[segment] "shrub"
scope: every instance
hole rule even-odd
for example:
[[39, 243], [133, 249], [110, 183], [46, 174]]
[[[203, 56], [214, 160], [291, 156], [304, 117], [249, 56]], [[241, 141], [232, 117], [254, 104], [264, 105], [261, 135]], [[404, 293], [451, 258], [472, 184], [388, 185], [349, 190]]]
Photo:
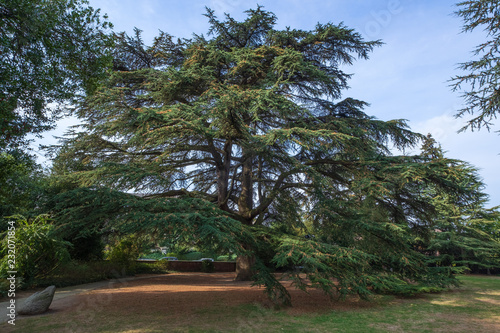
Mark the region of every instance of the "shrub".
[[[15, 236], [15, 268], [18, 272], [18, 276], [21, 277], [26, 285], [32, 284], [36, 279], [40, 279], [47, 276], [62, 264], [70, 260], [70, 255], [67, 249], [71, 244], [60, 239], [55, 232], [55, 226], [49, 223], [49, 219], [47, 215], [41, 215], [30, 221], [21, 216], [12, 217], [15, 229], [10, 236]], [[0, 261], [0, 275], [5, 275], [9, 268], [9, 246], [8, 241], [9, 235], [7, 231], [1, 243], [0, 254], [2, 258]]]
[[209, 273], [211, 273], [215, 271], [215, 267], [213, 262], [210, 260], [203, 260], [202, 263], [202, 269], [201, 267], [202, 272]]
[[230, 255], [222, 255], [217, 257], [216, 260], [217, 261], [235, 261], [237, 257], [237, 255], [236, 254], [232, 254]]
[[151, 264], [152, 263], [137, 263], [136, 269], [135, 272], [137, 274], [164, 274], [168, 272], [168, 261], [164, 260], [163, 261], [159, 261]]
[[134, 274], [136, 267], [136, 260], [139, 255], [139, 247], [137, 243], [137, 239], [134, 235], [130, 235], [123, 238], [109, 251], [107, 259], [111, 262], [119, 265], [129, 274]]
[[203, 253], [199, 252], [191, 252], [184, 254], [180, 255], [179, 259], [182, 260], [199, 260], [204, 257]]
[[153, 259], [158, 260], [166, 256], [163, 253], [159, 252], [149, 252], [151, 253], [143, 254], [139, 257], [142, 259]]

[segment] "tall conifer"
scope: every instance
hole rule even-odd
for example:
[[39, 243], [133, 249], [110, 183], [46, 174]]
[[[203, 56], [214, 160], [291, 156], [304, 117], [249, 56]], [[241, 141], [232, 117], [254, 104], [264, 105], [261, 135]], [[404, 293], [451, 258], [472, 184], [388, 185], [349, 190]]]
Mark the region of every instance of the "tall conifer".
[[[84, 131], [67, 138], [54, 165], [74, 181], [89, 188], [69, 192], [60, 197], [56, 209], [60, 211], [59, 220], [74, 226], [130, 232], [148, 232], [180, 240], [194, 240], [239, 252], [238, 279], [253, 276], [277, 301], [290, 302], [286, 291], [271, 273], [274, 268], [301, 268], [307, 279], [293, 270], [289, 272], [299, 288], [313, 286], [335, 295], [354, 293], [365, 296], [375, 291], [409, 293], [423, 286], [445, 286], [454, 282], [450, 269], [427, 267], [425, 256], [413, 247], [415, 231], [432, 227], [433, 205], [418, 191], [428, 183], [452, 193], [457, 203], [469, 202], [474, 197], [461, 187], [452, 167], [445, 160], [435, 161], [427, 156], [391, 156], [390, 145], [402, 149], [415, 146], [423, 136], [410, 131], [403, 120], [380, 121], [364, 113], [366, 102], [342, 96], [350, 76], [343, 70], [358, 58], [365, 59], [380, 41], [364, 41], [360, 34], [342, 24], [318, 24], [313, 30], [275, 29], [276, 15], [259, 8], [246, 11], [248, 17], [240, 23], [228, 15], [220, 21], [209, 8], [206, 15], [210, 23], [208, 36], [196, 35], [191, 39], [176, 40], [162, 31], [150, 47], [145, 46], [137, 29], [135, 36], [119, 35], [113, 71], [105, 85], [80, 108], [79, 116], [86, 121]], [[141, 198], [125, 192], [141, 192]]]

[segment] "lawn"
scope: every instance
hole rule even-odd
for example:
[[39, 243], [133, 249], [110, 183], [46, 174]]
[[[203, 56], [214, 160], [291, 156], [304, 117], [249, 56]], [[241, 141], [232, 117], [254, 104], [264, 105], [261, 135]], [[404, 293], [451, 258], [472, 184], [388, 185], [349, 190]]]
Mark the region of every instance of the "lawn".
[[[356, 298], [350, 298], [344, 302], [330, 301], [318, 294], [313, 293], [309, 295], [294, 291], [295, 307], [287, 309], [275, 310], [267, 306], [261, 291], [246, 284], [232, 282], [229, 274], [187, 275], [180, 274], [128, 284], [112, 289], [103, 289], [75, 299], [76, 303], [64, 310], [53, 312], [45, 316], [19, 319], [15, 327], [5, 325], [0, 331], [13, 332], [114, 332], [141, 333], [175, 332], [374, 332], [500, 332], [500, 276], [462, 276], [463, 287], [438, 294], [428, 294], [410, 298], [403, 298], [391, 296], [376, 296], [370, 301], [362, 301]], [[316, 301], [318, 310], [313, 310]]]

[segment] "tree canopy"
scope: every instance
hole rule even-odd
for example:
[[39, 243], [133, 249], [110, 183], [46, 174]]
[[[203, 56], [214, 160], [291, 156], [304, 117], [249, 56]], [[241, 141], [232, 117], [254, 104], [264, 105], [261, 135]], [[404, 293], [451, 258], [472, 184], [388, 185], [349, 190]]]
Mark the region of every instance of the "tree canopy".
[[0, 5], [0, 104], [0, 147], [22, 144], [27, 133], [39, 133], [51, 127], [63, 108], [60, 103], [69, 102], [75, 97], [95, 90], [109, 60], [106, 52], [109, 40], [104, 33], [109, 26], [108, 22], [100, 18], [99, 11], [91, 8], [86, 0], [1, 0]]
[[[265, 285], [269, 294], [285, 303], [290, 301], [286, 291], [270, 272], [275, 268], [288, 269], [298, 288], [317, 287], [328, 293], [343, 296], [352, 292], [364, 296], [374, 292], [412, 293], [422, 288], [439, 288], [455, 283], [450, 266], [430, 265], [419, 239], [429, 239], [437, 211], [430, 197], [432, 191], [444, 194], [456, 205], [467, 205], [478, 198], [478, 190], [472, 183], [463, 163], [434, 154], [430, 142], [421, 154], [395, 156], [391, 151], [416, 147], [425, 137], [409, 130], [404, 120], [379, 121], [363, 112], [368, 103], [352, 98], [343, 98], [350, 76], [343, 70], [358, 58], [365, 59], [381, 41], [364, 41], [360, 34], [342, 24], [319, 24], [311, 31], [274, 28], [277, 19], [274, 14], [257, 7], [246, 12], [247, 18], [240, 22], [227, 15], [222, 21], [208, 8], [206, 15], [211, 25], [207, 35], [195, 35], [190, 39], [176, 39], [162, 31], [150, 47], [142, 41], [139, 30], [131, 37], [120, 33], [114, 52], [113, 70], [103, 86], [79, 106], [78, 114], [84, 122], [83, 131], [71, 133], [56, 150], [55, 169], [59, 177], [82, 187], [63, 193], [51, 206], [61, 226], [74, 235], [79, 235], [85, 225], [99, 232], [145, 232], [178, 239], [189, 239], [228, 248], [240, 255], [252, 269], [256, 283]], [[305, 281], [293, 268], [301, 267], [308, 277]]]
[[465, 101], [465, 106], [458, 112], [456, 116], [461, 117], [471, 113], [474, 117], [468, 121], [464, 129], [469, 128], [473, 130], [483, 127], [490, 129], [493, 119], [496, 119], [500, 110], [500, 92], [498, 88], [498, 82], [499, 78], [498, 65], [500, 59], [500, 55], [498, 45], [500, 41], [500, 4], [494, 0], [474, 0], [470, 1], [463, 1], [456, 4], [461, 8], [455, 13], [464, 20], [463, 32], [471, 32], [482, 27], [487, 35], [488, 40], [476, 47], [473, 52], [477, 59], [466, 62], [460, 64], [459, 68], [467, 73], [452, 78], [452, 86], [454, 90], [464, 90], [463, 97]]
[[[0, 151], [0, 218], [7, 216], [24, 213], [33, 208], [33, 203], [40, 194], [40, 188], [41, 170], [32, 157], [21, 150], [13, 150], [8, 152]], [[3, 231], [3, 226], [0, 221], [0, 230]]]

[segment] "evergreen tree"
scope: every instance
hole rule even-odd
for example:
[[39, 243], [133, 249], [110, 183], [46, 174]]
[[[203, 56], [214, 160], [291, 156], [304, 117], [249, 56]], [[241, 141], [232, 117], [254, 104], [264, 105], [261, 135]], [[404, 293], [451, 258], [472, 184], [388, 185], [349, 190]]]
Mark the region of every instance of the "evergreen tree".
[[[484, 206], [487, 201], [487, 195], [481, 192], [484, 186], [479, 177], [477, 169], [462, 161], [455, 161], [456, 165], [455, 170], [463, 187], [469, 187], [477, 198], [466, 205], [457, 205], [456, 200], [447, 193], [443, 193], [434, 187], [428, 188], [426, 192], [437, 212], [435, 219], [434, 229], [429, 229], [430, 234], [427, 243], [427, 249], [432, 255], [430, 261], [433, 265], [461, 267], [465, 270], [490, 272], [490, 269], [500, 269], [500, 244], [499, 240], [500, 230], [500, 214], [497, 206], [487, 210]], [[423, 147], [424, 153], [436, 160], [445, 158], [442, 150], [430, 136]]]
[[[163, 31], [150, 48], [145, 46], [137, 29], [135, 36], [119, 35], [114, 61], [114, 69], [105, 86], [87, 99], [77, 112], [85, 121], [84, 130], [67, 138], [56, 152], [56, 162], [59, 174], [84, 187], [61, 195], [52, 207], [67, 230], [93, 230], [155, 233], [178, 240], [191, 239], [238, 252], [237, 278], [246, 279], [252, 275], [277, 301], [289, 302], [288, 294], [271, 273], [274, 268], [303, 267], [307, 280], [291, 269], [290, 273], [299, 288], [318, 287], [328, 293], [342, 295], [353, 293], [365, 296], [375, 291], [411, 293], [423, 286], [443, 287], [455, 282], [448, 268], [428, 267], [425, 256], [411, 246], [415, 231], [431, 227], [436, 210], [419, 189], [429, 183], [452, 196], [458, 205], [474, 199], [473, 194], [459, 182], [452, 164], [447, 160], [436, 161], [427, 156], [391, 156], [389, 144], [401, 149], [415, 146], [423, 137], [410, 131], [403, 120], [381, 121], [364, 114], [366, 103], [352, 98], [340, 99], [350, 76], [341, 69], [358, 58], [366, 59], [380, 41], [364, 41], [359, 34], [341, 24], [318, 24], [314, 30], [274, 29], [277, 17], [259, 7], [247, 11], [248, 17], [240, 23], [228, 15], [221, 22], [209, 8], [206, 15], [210, 23], [209, 37], [197, 34], [191, 39], [176, 40]], [[317, 237], [305, 239], [296, 230], [305, 229], [305, 221], [311, 222]], [[126, 193], [132, 191], [142, 194], [137, 196]]]
[[497, 210], [493, 209], [488, 210], [481, 206], [465, 208], [456, 206], [446, 201], [446, 198], [440, 198], [440, 211], [442, 215], [438, 221], [428, 248], [434, 253], [433, 262], [442, 265], [451, 265], [462, 267], [466, 270], [474, 272], [489, 272], [500, 269], [500, 242], [498, 241], [499, 225], [499, 214]]
[[498, 88], [499, 75], [498, 66], [500, 58], [499, 48], [500, 36], [500, 3], [496, 0], [473, 0], [469, 1], [462, 1], [457, 4], [460, 8], [455, 14], [462, 18], [464, 22], [463, 32], [470, 32], [482, 27], [487, 35], [488, 40], [478, 45], [474, 51], [474, 55], [480, 58], [462, 63], [459, 68], [467, 72], [462, 75], [458, 75], [452, 78], [452, 86], [454, 90], [464, 89], [463, 97], [466, 103], [465, 107], [458, 111], [456, 117], [461, 117], [467, 114], [475, 115], [472, 119], [468, 120], [467, 125], [463, 129], [469, 128], [473, 130], [485, 127], [489, 130], [493, 124], [492, 120], [497, 118], [500, 111], [500, 92]]

